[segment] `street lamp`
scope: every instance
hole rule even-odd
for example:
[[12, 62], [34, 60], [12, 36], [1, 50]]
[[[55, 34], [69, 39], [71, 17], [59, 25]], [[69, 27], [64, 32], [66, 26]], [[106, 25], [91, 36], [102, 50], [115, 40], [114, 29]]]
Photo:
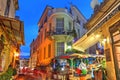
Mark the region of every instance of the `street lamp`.
[[13, 55], [16, 57], [20, 56], [19, 55], [19, 53], [17, 52]]

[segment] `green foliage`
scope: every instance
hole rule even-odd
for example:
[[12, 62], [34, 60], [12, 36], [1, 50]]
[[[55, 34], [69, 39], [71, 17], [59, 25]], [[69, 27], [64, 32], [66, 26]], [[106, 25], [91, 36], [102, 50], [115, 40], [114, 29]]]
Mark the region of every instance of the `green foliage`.
[[14, 69], [11, 67], [8, 68], [8, 69], [4, 74], [0, 75], [0, 80], [10, 80], [12, 77], [13, 76], [17, 74], [17, 73], [16, 69]]
[[17, 73], [17, 71], [14, 67], [13, 71], [13, 75], [14, 77]]

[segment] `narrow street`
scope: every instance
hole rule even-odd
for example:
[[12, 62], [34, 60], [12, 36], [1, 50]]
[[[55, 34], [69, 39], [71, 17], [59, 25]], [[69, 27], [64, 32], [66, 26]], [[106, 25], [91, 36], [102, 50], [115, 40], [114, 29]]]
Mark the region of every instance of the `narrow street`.
[[120, 0], [63, 0], [0, 0], [0, 80], [120, 80]]

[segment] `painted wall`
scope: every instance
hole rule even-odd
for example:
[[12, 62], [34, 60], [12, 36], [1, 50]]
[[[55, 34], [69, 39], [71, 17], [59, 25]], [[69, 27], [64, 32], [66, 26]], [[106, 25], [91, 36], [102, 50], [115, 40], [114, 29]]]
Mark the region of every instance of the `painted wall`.
[[[69, 22], [71, 23], [71, 27], [72, 31], [74, 26], [75, 28], [76, 32], [78, 28], [80, 29], [80, 33], [76, 33], [81, 35], [79, 36], [78, 37], [78, 38], [84, 34], [85, 32], [84, 28], [83, 30], [83, 25], [86, 21], [86, 20], [82, 15], [82, 14], [77, 11], [76, 10], [76, 9], [72, 11], [75, 13], [74, 15], [67, 11], [67, 9], [61, 8], [56, 8], [52, 9], [50, 8], [46, 8], [46, 10], [45, 10], [41, 19], [38, 24], [39, 28], [40, 28], [39, 31], [37, 38], [38, 40], [39, 38], [38, 43], [36, 40], [35, 42], [37, 43], [36, 52], [38, 49], [38, 61], [39, 59], [38, 63], [41, 65], [45, 65], [48, 64], [51, 60], [53, 58], [57, 56], [57, 42], [64, 42], [65, 46], [65, 51], [67, 48], [67, 42], [73, 42], [73, 38], [75, 37], [65, 34], [65, 33], [61, 35], [57, 35], [53, 34], [48, 36], [46, 36], [47, 32], [49, 32], [51, 30], [53, 32], [57, 31], [56, 30], [56, 19], [59, 18], [64, 18], [64, 30], [62, 31], [66, 32], [70, 31], [69, 28]], [[76, 16], [78, 15], [78, 17], [81, 21], [81, 24], [77, 26], [75, 25], [74, 24], [74, 20], [75, 20], [77, 19], [73, 17], [77, 17]], [[51, 46], [51, 55], [49, 58], [48, 56], [50, 52], [48, 51], [48, 47], [49, 43]], [[51, 15], [48, 15], [49, 10], [51, 10], [50, 12], [53, 12], [49, 14]], [[51, 24], [51, 28], [50, 30], [50, 26]], [[65, 54], [65, 53], [66, 52], [62, 53]]]

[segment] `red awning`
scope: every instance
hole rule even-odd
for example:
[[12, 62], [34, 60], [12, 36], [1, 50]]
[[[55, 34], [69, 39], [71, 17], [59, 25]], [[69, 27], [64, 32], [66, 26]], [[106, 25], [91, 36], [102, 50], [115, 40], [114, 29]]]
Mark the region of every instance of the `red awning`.
[[60, 59], [67, 59], [71, 57], [72, 56], [60, 56]]

